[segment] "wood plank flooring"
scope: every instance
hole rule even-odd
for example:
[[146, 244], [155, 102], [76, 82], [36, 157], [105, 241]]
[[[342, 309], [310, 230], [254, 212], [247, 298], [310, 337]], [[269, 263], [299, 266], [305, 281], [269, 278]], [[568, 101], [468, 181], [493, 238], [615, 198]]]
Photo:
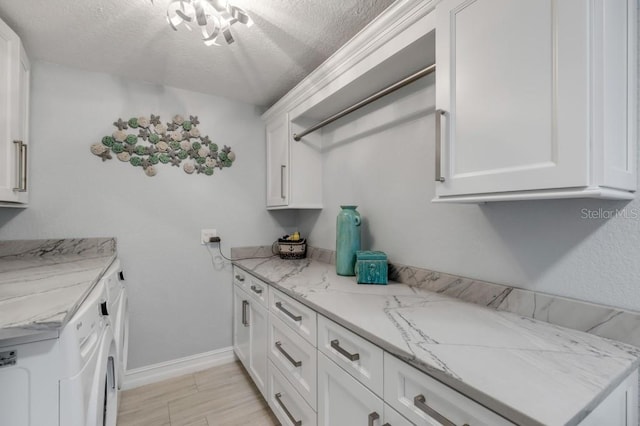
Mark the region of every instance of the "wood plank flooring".
[[279, 424], [250, 378], [238, 361], [232, 363], [216, 367], [196, 373], [129, 390], [123, 391], [119, 407], [118, 426], [232, 426], [237, 425], [266, 426], [278, 426]]

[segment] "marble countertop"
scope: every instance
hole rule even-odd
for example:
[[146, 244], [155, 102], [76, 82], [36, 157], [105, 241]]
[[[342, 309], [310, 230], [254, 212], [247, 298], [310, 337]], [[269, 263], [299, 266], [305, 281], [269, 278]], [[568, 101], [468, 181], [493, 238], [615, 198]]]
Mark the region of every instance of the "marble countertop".
[[439, 380], [517, 424], [526, 425], [576, 425], [639, 365], [640, 349], [633, 346], [504, 311], [497, 311], [412, 286], [390, 282], [388, 286], [358, 285], [354, 277], [336, 276], [335, 265], [308, 259], [291, 261], [273, 257], [268, 259], [240, 260], [234, 264]]
[[66, 324], [116, 257], [115, 239], [96, 239], [0, 241], [0, 339], [18, 337], [40, 331], [57, 330]]

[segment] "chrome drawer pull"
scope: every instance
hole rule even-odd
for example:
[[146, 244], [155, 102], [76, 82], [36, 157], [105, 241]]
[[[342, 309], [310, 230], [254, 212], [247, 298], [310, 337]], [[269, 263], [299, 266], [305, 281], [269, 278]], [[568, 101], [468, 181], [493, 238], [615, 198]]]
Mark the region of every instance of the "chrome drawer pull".
[[374, 422], [380, 418], [380, 417], [378, 413], [374, 411], [375, 412], [370, 413], [368, 417], [368, 426], [374, 426]]
[[247, 319], [247, 313], [246, 309], [249, 304], [246, 300], [243, 300], [242, 303], [242, 323], [245, 327], [249, 326], [249, 323]]
[[303, 425], [301, 420], [296, 420], [283, 403], [281, 399], [282, 396], [281, 393], [277, 393], [274, 395], [278, 403], [294, 426], [299, 426]]
[[244, 282], [245, 280], [244, 276], [238, 274], [234, 276], [236, 277], [235, 278], [240, 282]]
[[455, 424], [426, 404], [425, 396], [421, 394], [414, 397], [414, 405], [420, 410], [440, 423], [444, 426], [456, 426]]
[[340, 346], [338, 341], [340, 340], [336, 339], [331, 341], [331, 347], [337, 351], [342, 355], [351, 361], [356, 361], [360, 359], [360, 357], [358, 353], [352, 354], [347, 351]]
[[262, 294], [263, 290], [260, 288], [254, 285], [253, 285], [250, 287], [253, 292], [259, 295]]
[[293, 320], [297, 322], [302, 320], [302, 316], [297, 316], [292, 313], [285, 308], [283, 306], [281, 302], [276, 302], [276, 307], [286, 315], [289, 317]]
[[287, 360], [295, 367], [299, 367], [302, 365], [302, 361], [297, 361], [292, 358], [282, 347], [282, 342], [278, 341], [274, 343], [276, 347]]

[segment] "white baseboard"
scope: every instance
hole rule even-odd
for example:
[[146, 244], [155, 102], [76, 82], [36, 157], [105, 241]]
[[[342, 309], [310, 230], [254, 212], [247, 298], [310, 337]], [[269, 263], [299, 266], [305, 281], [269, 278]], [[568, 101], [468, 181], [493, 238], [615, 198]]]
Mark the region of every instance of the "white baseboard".
[[131, 389], [145, 385], [203, 370], [208, 368], [233, 362], [236, 358], [232, 347], [228, 347], [208, 352], [194, 355], [178, 359], [129, 370], [125, 373], [124, 382], [122, 386], [123, 390]]

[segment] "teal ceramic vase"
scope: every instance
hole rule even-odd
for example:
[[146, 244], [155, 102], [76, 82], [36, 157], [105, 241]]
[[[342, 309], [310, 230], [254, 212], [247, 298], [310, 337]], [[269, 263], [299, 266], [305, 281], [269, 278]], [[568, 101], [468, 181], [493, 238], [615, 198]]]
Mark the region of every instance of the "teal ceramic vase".
[[341, 210], [337, 216], [336, 237], [336, 271], [338, 275], [347, 276], [355, 276], [356, 252], [361, 248], [361, 235], [360, 231], [361, 219], [360, 215], [356, 210], [357, 206], [341, 206]]

